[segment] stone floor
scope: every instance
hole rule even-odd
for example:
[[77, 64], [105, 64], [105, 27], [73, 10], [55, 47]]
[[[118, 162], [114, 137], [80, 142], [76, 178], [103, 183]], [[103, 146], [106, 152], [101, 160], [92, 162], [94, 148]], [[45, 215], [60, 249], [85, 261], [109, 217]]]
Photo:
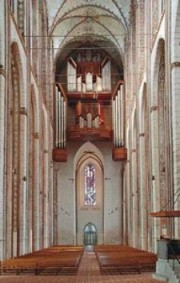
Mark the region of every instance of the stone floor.
[[80, 264], [79, 270], [77, 275], [57, 275], [59, 276], [53, 275], [52, 276], [46, 275], [41, 275], [37, 276], [33, 275], [27, 275], [5, 276], [0, 276], [0, 282], [13, 283], [70, 283], [119, 283], [117, 282], [126, 283], [156, 283], [161, 282], [153, 279], [152, 278], [152, 274], [150, 273], [137, 274], [119, 275], [101, 275], [97, 261], [94, 252], [85, 252]]

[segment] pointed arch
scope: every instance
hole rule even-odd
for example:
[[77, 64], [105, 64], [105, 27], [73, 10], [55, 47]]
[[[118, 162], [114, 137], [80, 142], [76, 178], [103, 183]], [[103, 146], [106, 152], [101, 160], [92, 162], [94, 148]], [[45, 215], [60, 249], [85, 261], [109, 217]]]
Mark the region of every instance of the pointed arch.
[[[104, 170], [102, 153], [100, 151], [96, 146], [89, 142], [86, 142], [78, 151], [74, 159], [75, 168], [76, 176], [75, 174], [76, 184], [76, 204], [77, 218], [76, 222], [77, 232], [77, 244], [83, 244], [84, 240], [84, 233], [83, 228], [88, 222], [92, 222], [97, 227], [98, 235], [97, 234], [98, 243], [103, 243], [103, 220], [104, 200], [103, 192], [104, 182], [103, 184], [104, 176]], [[92, 172], [88, 176], [87, 171], [89, 168], [93, 170], [93, 177], [90, 176]], [[89, 201], [89, 198], [93, 200], [93, 196], [95, 201]], [[89, 187], [89, 180], [92, 183]], [[88, 181], [86, 177], [90, 177]]]

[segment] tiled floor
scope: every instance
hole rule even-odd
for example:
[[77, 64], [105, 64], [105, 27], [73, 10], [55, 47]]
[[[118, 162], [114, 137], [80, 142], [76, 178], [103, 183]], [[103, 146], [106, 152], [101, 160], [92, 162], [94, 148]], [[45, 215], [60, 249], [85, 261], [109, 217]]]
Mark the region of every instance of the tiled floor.
[[161, 282], [153, 279], [152, 278], [152, 274], [148, 273], [139, 274], [119, 275], [101, 275], [95, 255], [93, 252], [86, 252], [83, 257], [80, 265], [79, 270], [77, 275], [61, 275], [57, 276], [53, 275], [51, 276], [47, 275], [38, 275], [40, 276], [30, 275], [4, 276], [0, 276], [0, 282], [13, 283], [70, 283], [125, 283], [156, 283]]

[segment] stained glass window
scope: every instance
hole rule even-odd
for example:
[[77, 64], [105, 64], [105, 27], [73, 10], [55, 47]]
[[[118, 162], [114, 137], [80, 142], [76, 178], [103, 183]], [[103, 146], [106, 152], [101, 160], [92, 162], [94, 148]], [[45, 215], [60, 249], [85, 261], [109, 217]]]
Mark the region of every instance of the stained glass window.
[[85, 173], [85, 205], [96, 205], [96, 191], [95, 174], [95, 168], [92, 164], [88, 164], [85, 168], [84, 175]]

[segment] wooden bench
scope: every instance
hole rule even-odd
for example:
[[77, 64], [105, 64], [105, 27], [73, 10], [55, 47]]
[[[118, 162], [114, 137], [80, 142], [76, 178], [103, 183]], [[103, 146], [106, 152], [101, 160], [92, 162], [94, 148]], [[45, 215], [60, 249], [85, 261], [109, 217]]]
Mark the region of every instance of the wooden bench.
[[35, 275], [48, 273], [63, 274], [76, 274], [79, 266], [82, 255], [84, 251], [84, 248], [79, 246], [77, 248], [73, 246], [56, 246], [52, 247], [31, 253], [18, 257], [0, 262], [0, 274], [13, 274], [30, 273], [34, 273]]
[[100, 271], [101, 269], [102, 274], [110, 273], [114, 274], [118, 272], [120, 273], [125, 272], [138, 272], [138, 273], [146, 271], [154, 271], [156, 263], [157, 257], [154, 253], [150, 253], [146, 251], [121, 245], [117, 245], [119, 246], [96, 246], [95, 250], [97, 259], [99, 263]]

